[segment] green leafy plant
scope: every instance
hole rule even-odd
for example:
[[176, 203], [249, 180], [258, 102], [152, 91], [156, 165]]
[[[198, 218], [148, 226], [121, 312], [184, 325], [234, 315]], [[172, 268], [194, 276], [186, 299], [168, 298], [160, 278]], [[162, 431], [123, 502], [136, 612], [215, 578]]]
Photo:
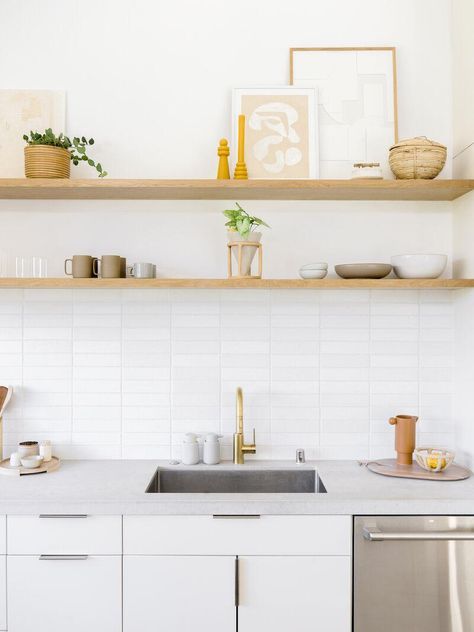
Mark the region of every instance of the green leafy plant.
[[31, 146], [36, 145], [47, 145], [62, 148], [68, 150], [73, 164], [77, 166], [82, 161], [86, 161], [89, 165], [97, 170], [98, 176], [102, 178], [108, 175], [103, 169], [100, 163], [96, 163], [86, 154], [86, 147], [94, 144], [93, 137], [88, 140], [84, 137], [74, 137], [72, 141], [69, 137], [61, 133], [57, 137], [50, 127], [43, 133], [30, 131], [29, 136], [25, 134], [23, 138], [27, 144]]
[[250, 215], [236, 202], [237, 209], [224, 210], [223, 213], [228, 220], [225, 224], [230, 231], [238, 232], [244, 239], [248, 237], [251, 231], [253, 231], [258, 227], [264, 226], [270, 228], [270, 226], [261, 219]]

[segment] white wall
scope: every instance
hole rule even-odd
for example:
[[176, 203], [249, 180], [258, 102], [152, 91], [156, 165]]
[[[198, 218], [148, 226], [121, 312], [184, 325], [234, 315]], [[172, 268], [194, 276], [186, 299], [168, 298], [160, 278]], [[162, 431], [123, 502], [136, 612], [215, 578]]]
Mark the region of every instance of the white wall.
[[[399, 120], [400, 138], [423, 134], [452, 146], [450, 0], [354, 0], [277, 2], [273, 0], [225, 2], [215, 0], [162, 2], [118, 0], [44, 0], [3, 0], [0, 7], [0, 57], [3, 61], [0, 87], [66, 89], [68, 102], [67, 132], [96, 137], [94, 153], [113, 177], [213, 177], [217, 168], [216, 147], [220, 136], [230, 137], [231, 87], [288, 83], [289, 51], [290, 46], [393, 45], [398, 49]], [[51, 275], [60, 275], [63, 259], [75, 253], [105, 254], [119, 252], [130, 260], [155, 260], [162, 275], [223, 277], [226, 264], [221, 211], [229, 202], [130, 202], [0, 201], [0, 251], [15, 255], [39, 255], [48, 257]], [[451, 252], [452, 229], [451, 204], [338, 202], [328, 203], [258, 202], [245, 205], [273, 225], [264, 238], [264, 272], [269, 277], [295, 277], [300, 264], [321, 259], [332, 264], [345, 261], [388, 260], [391, 254], [412, 251]], [[375, 418], [369, 404], [358, 419], [325, 418], [319, 406], [305, 443], [292, 424], [294, 416], [291, 406], [277, 419], [284, 444], [264, 428], [273, 418], [271, 403], [262, 421], [270, 454], [283, 454], [275, 448], [301, 443], [320, 456], [381, 456], [392, 439], [384, 424], [387, 413], [419, 411], [424, 369], [428, 380], [450, 385], [449, 353], [441, 353], [441, 366], [422, 366], [419, 348], [427, 325], [429, 339], [436, 327], [421, 323], [421, 295], [412, 301], [400, 294], [390, 298], [389, 310], [411, 324], [394, 330], [402, 339], [385, 341], [402, 350], [406, 342], [416, 346], [416, 367], [400, 365], [389, 353], [387, 368], [417, 369], [399, 392], [381, 393], [371, 366], [371, 350], [364, 351], [363, 385], [354, 386], [348, 366], [336, 367], [343, 382], [334, 392], [350, 394], [353, 387], [383, 397], [390, 405]], [[124, 425], [122, 372], [128, 368], [120, 346], [119, 371], [120, 419], [105, 410], [101, 423], [76, 417], [75, 406], [84, 395], [74, 388], [74, 348], [70, 346], [66, 362], [72, 373], [61, 386], [72, 398], [64, 415], [52, 418], [66, 435], [54, 436], [66, 455], [157, 455], [167, 451], [174, 431], [171, 412], [167, 443], [159, 444], [142, 434], [151, 447], [136, 449], [123, 436], [140, 431]], [[23, 294], [12, 302], [20, 308], [21, 324], [7, 325], [11, 350], [18, 355], [11, 378], [20, 395], [7, 423], [10, 446], [18, 436], [54, 432], [54, 427], [39, 417], [23, 415], [39, 403], [30, 385], [35, 373], [27, 370], [29, 349], [40, 369], [50, 360], [49, 352], [64, 345], [42, 329], [40, 315]], [[451, 418], [448, 404], [440, 409], [444, 418], [434, 418], [435, 405], [425, 412], [426, 439], [449, 443]], [[349, 306], [336, 335], [342, 357], [351, 353], [352, 327], [345, 321], [358, 311]], [[64, 334], [68, 345], [74, 344], [74, 300], [69, 298], [57, 317], [73, 314]], [[122, 319], [125, 299], [104, 294], [91, 299], [91, 310], [106, 317], [93, 301], [112, 300]], [[363, 334], [372, 345], [371, 298], [364, 297]], [[251, 372], [252, 364], [241, 374], [226, 378], [226, 394]], [[211, 420], [228, 433], [228, 415], [220, 410]], [[106, 452], [101, 428], [113, 428], [113, 448]], [[176, 379], [170, 361], [169, 396], [184, 385]], [[272, 380], [267, 375], [261, 401], [272, 402]], [[42, 384], [45, 401], [62, 401], [54, 397], [54, 379], [50, 385]], [[94, 177], [94, 173], [82, 165], [73, 176]], [[186, 295], [199, 323], [197, 299]], [[298, 395], [299, 383], [289, 380], [290, 395]], [[45, 299], [52, 324], [56, 308]], [[223, 320], [211, 335], [221, 340]], [[452, 332], [442, 313], [434, 313], [444, 324], [442, 328]], [[311, 361], [319, 364], [321, 357], [318, 346]], [[222, 372], [213, 390], [221, 393]], [[120, 345], [127, 334], [120, 325]], [[450, 160], [442, 176], [450, 176]], [[0, 381], [10, 375], [3, 370]]]
[[[471, 0], [453, 0], [453, 105], [454, 127], [454, 152], [453, 171], [455, 177], [466, 178], [474, 178], [474, 133], [474, 119], [472, 108], [474, 97], [474, 41], [472, 37], [472, 24], [474, 20], [474, 6]], [[468, 290], [456, 294], [455, 299], [455, 382], [454, 414], [457, 436], [456, 442], [459, 459], [472, 467], [474, 463], [474, 426], [472, 413], [474, 408], [473, 378], [474, 374], [474, 338], [473, 334], [474, 310], [474, 291]], [[453, 203], [453, 243], [454, 275], [459, 276], [474, 277], [474, 253], [473, 249], [474, 227], [474, 196], [471, 192]]]
[[474, 141], [474, 118], [472, 114], [472, 105], [474, 101], [474, 45], [472, 35], [472, 25], [474, 21], [474, 4], [469, 0], [453, 0], [453, 136], [453, 153], [455, 157], [453, 165], [455, 177], [464, 178], [474, 178], [474, 146], [470, 146]]
[[237, 2], [177, 0], [172, 2], [144, 0], [43, 0], [2, 0], [0, 11], [0, 59], [9, 61], [2, 64], [1, 87], [66, 89], [68, 98], [68, 133], [96, 137], [97, 155], [113, 177], [213, 177], [216, 171], [216, 148], [220, 136], [230, 136], [231, 87], [288, 84], [290, 46], [344, 46], [393, 45], [398, 47], [400, 137], [426, 135], [451, 145], [451, 53], [450, 46], [451, 0], [345, 0], [325, 1], [241, 0]]

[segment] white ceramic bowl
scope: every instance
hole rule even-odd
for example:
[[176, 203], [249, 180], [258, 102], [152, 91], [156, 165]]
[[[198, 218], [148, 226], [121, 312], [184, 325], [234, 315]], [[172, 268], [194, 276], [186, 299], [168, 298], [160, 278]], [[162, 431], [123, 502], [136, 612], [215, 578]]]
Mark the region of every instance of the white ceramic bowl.
[[391, 261], [396, 276], [403, 279], [437, 278], [442, 275], [447, 263], [447, 255], [441, 254], [407, 254], [392, 256]]
[[448, 468], [453, 462], [455, 454], [452, 452], [447, 450], [436, 448], [426, 448], [420, 447], [415, 450], [414, 453], [415, 458], [419, 466], [426, 470], [433, 472], [440, 472]]
[[301, 266], [300, 270], [327, 270], [328, 268], [328, 263], [326, 262], [319, 262], [315, 263], [311, 263]]
[[35, 455], [33, 456], [25, 457], [21, 459], [21, 463], [24, 468], [29, 469], [33, 469], [37, 468], [41, 465], [43, 461], [43, 457], [41, 456]]
[[305, 269], [301, 268], [299, 271], [301, 278], [306, 279], [322, 279], [326, 277], [328, 272], [327, 269]]

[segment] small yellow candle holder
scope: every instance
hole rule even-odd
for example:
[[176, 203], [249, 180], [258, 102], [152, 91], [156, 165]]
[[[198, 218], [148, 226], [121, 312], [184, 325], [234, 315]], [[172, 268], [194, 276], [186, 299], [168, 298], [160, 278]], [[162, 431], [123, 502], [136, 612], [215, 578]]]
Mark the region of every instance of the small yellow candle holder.
[[[241, 279], [262, 279], [262, 244], [257, 242], [241, 241], [237, 242], [230, 242], [227, 244], [228, 248], [228, 278]], [[245, 246], [250, 246], [256, 248], [258, 252], [258, 271], [257, 275], [245, 274], [242, 268], [243, 261], [242, 250]], [[232, 247], [236, 246], [238, 250], [237, 255], [237, 274], [233, 274]]]

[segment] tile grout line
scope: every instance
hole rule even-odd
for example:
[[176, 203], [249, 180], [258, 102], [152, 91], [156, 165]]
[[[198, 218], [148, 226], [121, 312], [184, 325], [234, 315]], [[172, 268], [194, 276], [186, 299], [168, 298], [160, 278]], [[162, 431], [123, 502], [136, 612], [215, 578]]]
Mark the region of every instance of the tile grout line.
[[72, 450], [74, 420], [75, 400], [74, 377], [75, 374], [74, 369], [74, 343], [75, 321], [75, 293], [72, 289], [70, 299], [72, 312], [71, 319], [71, 344], [70, 348], [71, 358], [71, 375], [70, 379], [71, 397], [70, 425], [70, 450]]
[[321, 450], [322, 413], [321, 396], [321, 323], [321, 303], [320, 296], [315, 289], [314, 293], [315, 301], [318, 307], [317, 312], [318, 325], [317, 328], [318, 340], [317, 344], [318, 364], [318, 378], [317, 382], [318, 388], [318, 426], [316, 451], [317, 453], [317, 458], [320, 458]]
[[173, 381], [172, 377], [173, 373], [173, 299], [173, 289], [167, 291], [166, 298], [168, 302], [168, 314], [169, 320], [168, 324], [169, 336], [169, 363], [168, 368], [169, 372], [168, 374], [169, 384], [168, 395], [169, 417], [169, 447], [168, 451], [169, 459], [173, 460], [173, 428], [172, 405], [172, 389]]
[[368, 405], [369, 418], [367, 444], [367, 459], [371, 459], [371, 443], [373, 426], [372, 421], [372, 384], [371, 375], [372, 353], [372, 310], [373, 290], [369, 290], [369, 320], [368, 324], [369, 332], [369, 346], [368, 350], [369, 352], [368, 383], [369, 388], [368, 391]]
[[120, 356], [121, 360], [120, 365], [120, 436], [121, 440], [120, 445], [120, 451], [121, 459], [124, 459], [124, 434], [123, 411], [123, 401], [124, 381], [123, 377], [124, 357], [124, 292], [122, 289], [120, 292]]
[[268, 374], [269, 384], [269, 434], [270, 452], [273, 459], [273, 457], [273, 405], [273, 361], [272, 363], [273, 355], [273, 315], [274, 293], [269, 289], [269, 315], [268, 319], [269, 333], [269, 370]]

